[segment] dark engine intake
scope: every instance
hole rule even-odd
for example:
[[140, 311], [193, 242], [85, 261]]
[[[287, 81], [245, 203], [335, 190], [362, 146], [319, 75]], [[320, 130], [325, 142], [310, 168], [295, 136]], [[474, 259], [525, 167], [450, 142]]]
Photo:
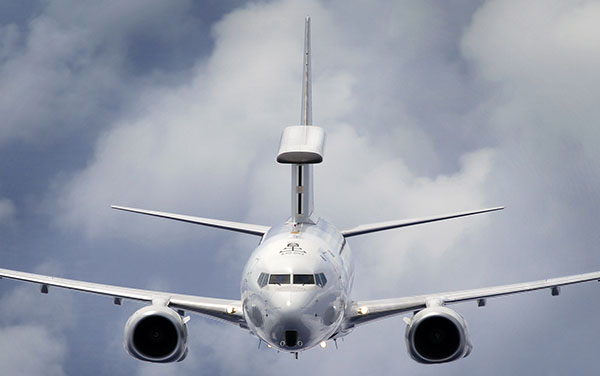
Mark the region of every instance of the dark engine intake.
[[187, 328], [183, 320], [179, 314], [173, 310], [165, 306], [159, 305], [149, 305], [135, 312], [127, 321], [124, 334], [125, 338], [124, 345], [129, 354], [138, 359], [146, 361], [164, 363], [184, 360], [187, 354]]
[[415, 361], [428, 364], [448, 362], [465, 357], [469, 354], [472, 348], [465, 320], [456, 312], [446, 307], [440, 306], [426, 308], [415, 314], [406, 329], [406, 336], [407, 348], [410, 355]]

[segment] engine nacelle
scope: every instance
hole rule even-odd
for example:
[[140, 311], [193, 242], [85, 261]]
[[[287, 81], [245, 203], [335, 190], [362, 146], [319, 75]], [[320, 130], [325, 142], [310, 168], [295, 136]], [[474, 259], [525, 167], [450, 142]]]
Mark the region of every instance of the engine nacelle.
[[429, 364], [449, 362], [468, 356], [472, 348], [465, 320], [456, 312], [444, 306], [435, 306], [426, 308], [415, 314], [406, 329], [406, 341], [409, 354], [416, 362]]
[[181, 316], [173, 310], [165, 306], [159, 305], [151, 305], [140, 309], [133, 314], [128, 320], [125, 326], [124, 335], [124, 346], [128, 353], [135, 358], [145, 361], [164, 363], [184, 360], [187, 354], [187, 328]]

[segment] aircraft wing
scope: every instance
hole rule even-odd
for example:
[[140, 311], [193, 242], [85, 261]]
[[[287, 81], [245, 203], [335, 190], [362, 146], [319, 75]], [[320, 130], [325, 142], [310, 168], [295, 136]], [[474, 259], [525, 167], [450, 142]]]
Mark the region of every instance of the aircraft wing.
[[212, 227], [250, 234], [253, 235], [262, 236], [267, 233], [270, 227], [266, 226], [251, 224], [228, 221], [177, 214], [163, 212], [118, 206], [113, 205], [112, 208], [114, 209], [142, 214], [164, 218]]
[[407, 219], [391, 221], [360, 225], [352, 228], [341, 231], [341, 233], [345, 238], [381, 231], [403, 227], [411, 226], [444, 220], [467, 216], [490, 212], [504, 209], [504, 207], [494, 207], [474, 211], [462, 212], [448, 214], [436, 216], [420, 218]]
[[122, 298], [150, 303], [155, 300], [167, 301], [169, 307], [193, 312], [214, 319], [234, 324], [243, 328], [247, 328], [246, 322], [243, 316], [241, 301], [211, 298], [139, 289], [115, 286], [81, 281], [54, 277], [5, 269], [0, 269], [0, 277], [5, 278], [40, 284], [42, 293], [47, 293], [50, 286], [74, 290], [113, 297], [114, 304], [121, 304]]
[[443, 305], [468, 301], [477, 300], [480, 306], [485, 305], [485, 299], [488, 298], [525, 292], [549, 288], [553, 296], [560, 293], [559, 287], [561, 286], [596, 280], [600, 281], [600, 272], [591, 272], [593, 273], [582, 274], [550, 279], [492, 287], [433, 294], [408, 297], [354, 302], [349, 308], [350, 312], [346, 320], [347, 329], [376, 320], [385, 318], [400, 314], [425, 308], [429, 302]]

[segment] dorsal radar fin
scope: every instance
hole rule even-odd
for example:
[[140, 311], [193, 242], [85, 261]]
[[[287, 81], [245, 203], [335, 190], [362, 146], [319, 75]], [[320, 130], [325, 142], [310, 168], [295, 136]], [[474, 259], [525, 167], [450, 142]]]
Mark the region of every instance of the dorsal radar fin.
[[311, 67], [310, 44], [310, 18], [308, 15], [305, 19], [305, 34], [304, 49], [303, 76], [301, 116], [301, 125], [312, 125], [312, 100], [311, 77]]

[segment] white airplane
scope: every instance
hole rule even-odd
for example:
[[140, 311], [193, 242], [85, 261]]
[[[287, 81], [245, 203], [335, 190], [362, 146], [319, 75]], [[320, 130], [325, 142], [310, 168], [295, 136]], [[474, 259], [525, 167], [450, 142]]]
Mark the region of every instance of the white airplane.
[[553, 296], [560, 294], [559, 286], [600, 279], [600, 272], [494, 287], [379, 300], [355, 301], [350, 296], [354, 276], [351, 251], [347, 242], [348, 238], [369, 233], [494, 211], [504, 209], [500, 207], [416, 219], [400, 220], [362, 225], [340, 231], [331, 224], [313, 213], [313, 165], [323, 161], [324, 129], [311, 125], [310, 19], [306, 17], [305, 30], [301, 125], [284, 128], [276, 161], [291, 165], [292, 177], [291, 216], [285, 223], [271, 227], [116, 206], [112, 208], [260, 236], [260, 243], [250, 256], [242, 275], [240, 300], [228, 300], [114, 286], [53, 277], [4, 269], [0, 269], [0, 277], [40, 284], [42, 294], [51, 286], [110, 296], [119, 306], [124, 298], [149, 303], [134, 313], [127, 321], [124, 332], [124, 345], [129, 354], [140, 360], [154, 362], [182, 361], [187, 356], [187, 311], [232, 324], [250, 332], [269, 347], [298, 356], [298, 353], [347, 335], [356, 327], [381, 319], [403, 314], [413, 315], [404, 319], [407, 325], [405, 338], [409, 355], [419, 363], [440, 363], [453, 361], [468, 355], [472, 348], [465, 319], [446, 305], [473, 300], [483, 307], [487, 298], [549, 288]]

